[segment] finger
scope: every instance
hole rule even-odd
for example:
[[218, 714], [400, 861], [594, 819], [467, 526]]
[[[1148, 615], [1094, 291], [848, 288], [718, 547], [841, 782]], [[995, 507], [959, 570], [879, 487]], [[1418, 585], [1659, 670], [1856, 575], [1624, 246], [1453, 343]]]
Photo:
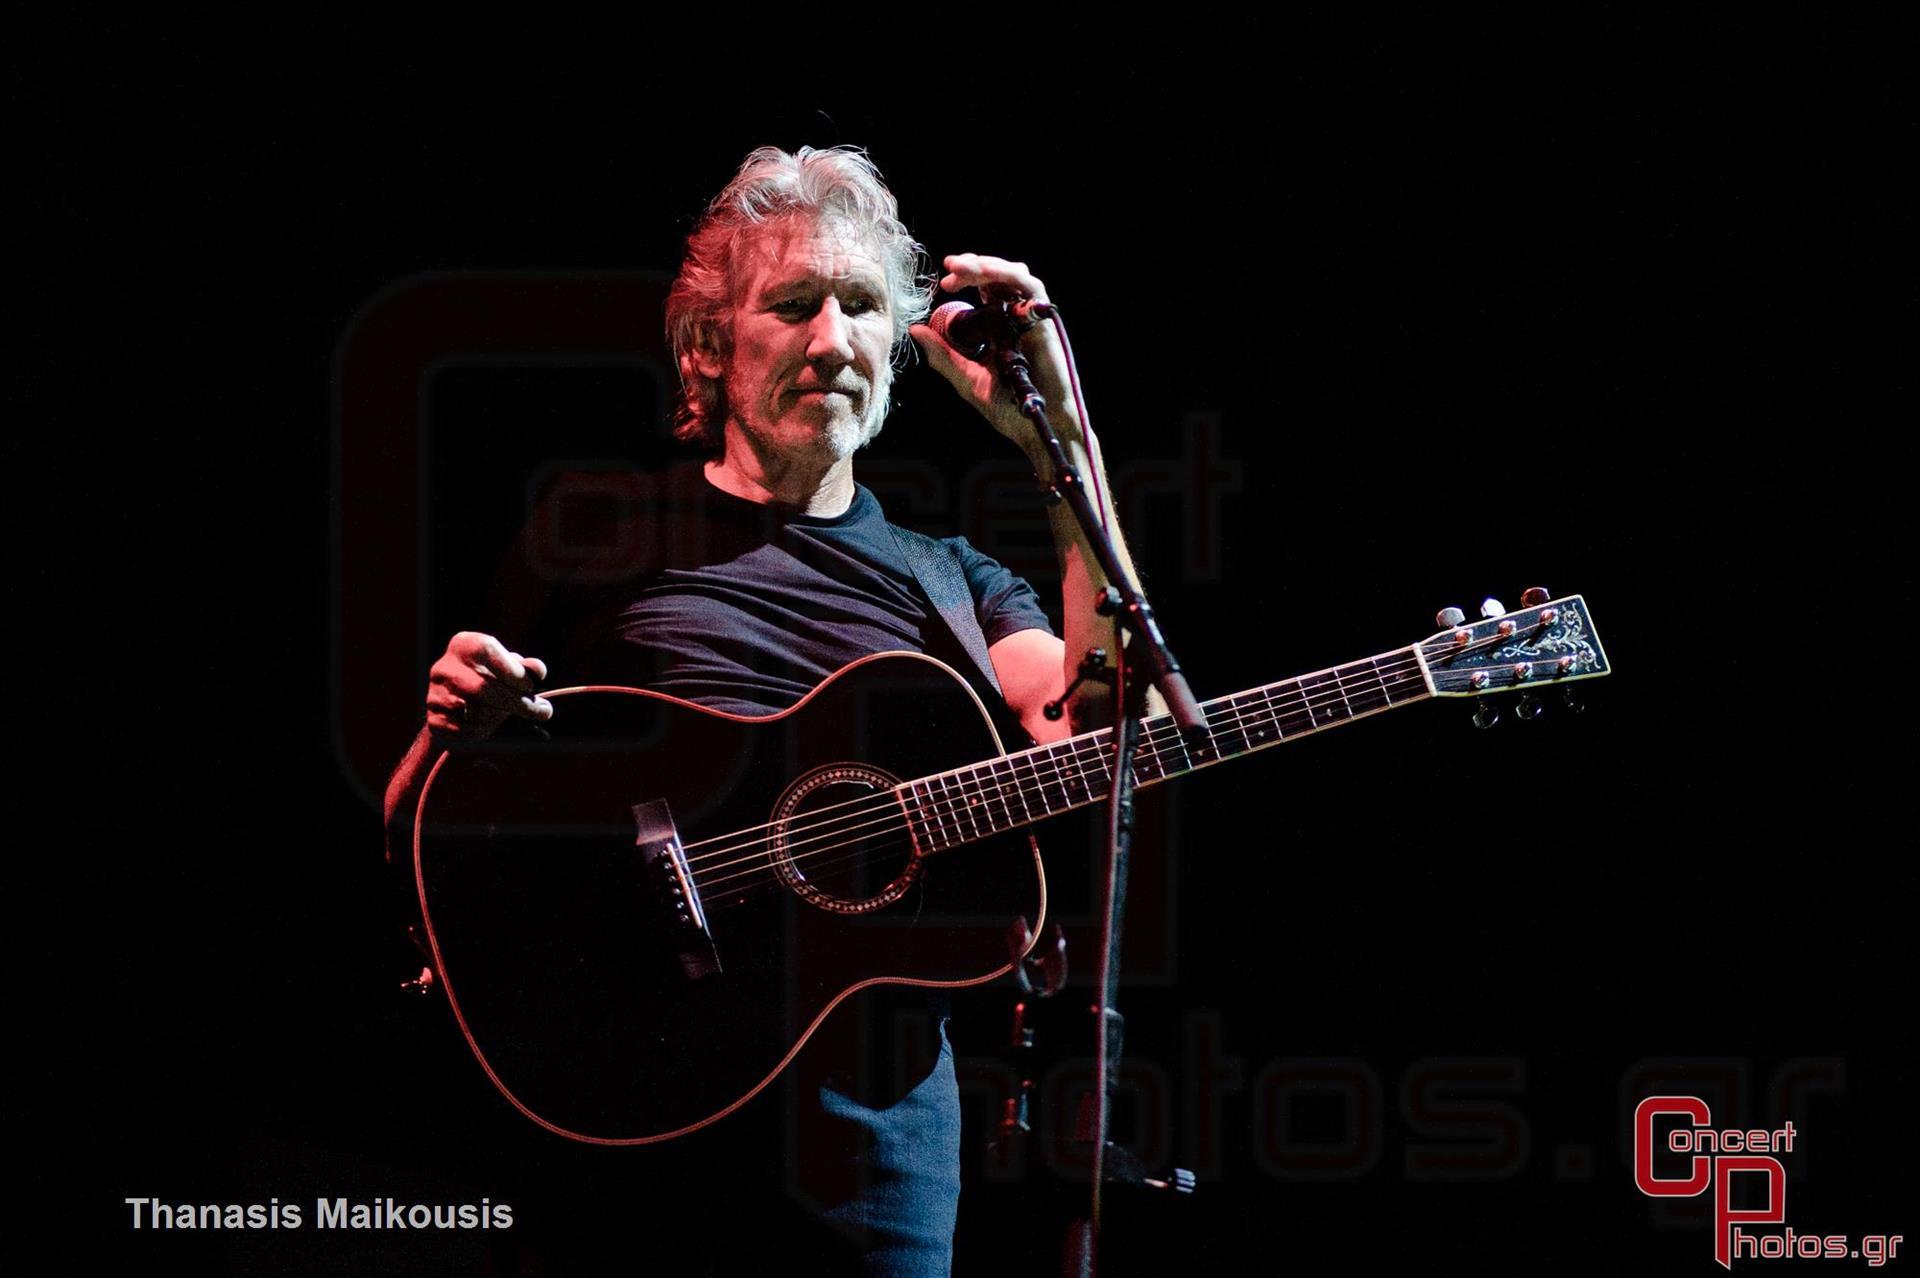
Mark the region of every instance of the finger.
[[510, 651], [498, 639], [486, 635], [482, 653], [486, 664], [495, 674], [511, 680], [524, 681], [526, 677], [525, 668], [518, 656]]
[[434, 672], [437, 678], [444, 668], [474, 669], [524, 691], [532, 691], [532, 682], [527, 672], [526, 660], [532, 660], [538, 664], [544, 678], [545, 665], [537, 659], [525, 659], [510, 651], [494, 636], [480, 632], [464, 631], [454, 636], [441, 660], [435, 663]]
[[967, 361], [927, 325], [916, 325], [909, 330], [932, 367], [957, 389], [968, 392], [971, 388], [971, 379], [967, 365], [972, 361]]
[[941, 288], [951, 293], [967, 287], [980, 287], [984, 292], [1005, 293], [1012, 292], [1039, 301], [1047, 301], [1044, 284], [1035, 276], [1026, 264], [987, 255], [966, 253], [948, 256], [943, 261], [948, 273], [940, 282]]
[[471, 700], [482, 701], [503, 695], [512, 695], [502, 682], [484, 672], [468, 666], [451, 665], [444, 668], [436, 667], [431, 681], [435, 688], [443, 689], [450, 698], [456, 701]]
[[552, 717], [552, 705], [547, 699], [534, 696], [520, 696], [498, 704], [498, 708], [495, 712], [503, 711], [507, 714], [526, 719], [544, 721]]
[[430, 691], [425, 703], [430, 716], [436, 714], [456, 718], [464, 708], [466, 699], [441, 687], [434, 687]]
[[530, 678], [543, 683], [548, 677], [548, 666], [543, 660], [536, 657], [525, 657], [521, 658]]
[[[481, 668], [515, 691], [530, 693], [535, 691], [537, 680], [545, 677], [545, 663], [537, 658], [523, 658], [509, 650], [497, 639], [491, 636], [483, 636], [485, 643], [483, 650], [485, 665]], [[529, 661], [537, 670], [537, 674], [530, 674]]]
[[477, 711], [470, 716], [468, 703], [463, 699], [442, 689], [436, 689], [428, 698], [426, 719], [427, 728], [435, 734], [457, 736], [468, 732], [470, 718], [475, 719], [482, 717]]

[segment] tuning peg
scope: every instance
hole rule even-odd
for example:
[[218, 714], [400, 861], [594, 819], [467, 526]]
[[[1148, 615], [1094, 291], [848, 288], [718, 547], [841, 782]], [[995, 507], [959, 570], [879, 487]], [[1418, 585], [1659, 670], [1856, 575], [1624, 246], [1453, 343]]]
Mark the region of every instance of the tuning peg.
[[1482, 699], [1477, 702], [1476, 707], [1472, 715], [1472, 722], [1475, 727], [1482, 730], [1489, 729], [1497, 723], [1500, 717], [1499, 709], [1487, 701]]
[[1522, 696], [1515, 708], [1516, 714], [1521, 720], [1530, 722], [1539, 717], [1544, 711], [1544, 706], [1538, 696], [1533, 694], [1527, 694]]
[[1562, 689], [1562, 697], [1563, 703], [1569, 712], [1575, 714], [1581, 714], [1587, 709], [1584, 701], [1577, 693], [1574, 687], [1569, 686]]
[[1436, 625], [1441, 628], [1453, 628], [1462, 625], [1465, 620], [1465, 614], [1460, 608], [1450, 606], [1440, 610], [1435, 619]]
[[1479, 606], [1479, 615], [1486, 619], [1494, 619], [1504, 616], [1507, 610], [1500, 601], [1492, 597], [1486, 597]]
[[1545, 604], [1551, 598], [1551, 594], [1546, 588], [1536, 586], [1525, 589], [1521, 598], [1521, 607], [1526, 608], [1533, 608]]

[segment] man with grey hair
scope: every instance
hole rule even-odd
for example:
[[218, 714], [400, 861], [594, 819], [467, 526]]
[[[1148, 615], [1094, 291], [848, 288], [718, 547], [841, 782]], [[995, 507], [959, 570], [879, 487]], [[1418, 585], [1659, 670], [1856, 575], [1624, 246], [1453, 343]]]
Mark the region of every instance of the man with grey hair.
[[[941, 544], [972, 594], [975, 616], [952, 626], [920, 585], [904, 541], [854, 474], [853, 455], [881, 430], [896, 369], [910, 339], [955, 389], [1046, 476], [1052, 464], [992, 370], [952, 348], [925, 324], [934, 289], [921, 279], [922, 252], [900, 223], [894, 198], [865, 154], [853, 149], [755, 150], [697, 224], [669, 299], [667, 321], [683, 385], [675, 435], [706, 452], [674, 517], [698, 520], [700, 538], [650, 538], [670, 550], [617, 592], [568, 670], [569, 682], [615, 682], [658, 690], [734, 714], [765, 715], [785, 708], [850, 660], [902, 648], [954, 656], [983, 648], [990, 667], [980, 671], [1035, 742], [1058, 740], [1107, 720], [1108, 690], [1090, 682], [1078, 686], [1064, 720], [1048, 720], [1042, 708], [1062, 695], [1087, 648], [1117, 649], [1114, 628], [1093, 606], [1107, 579], [1064, 504], [1049, 515], [1060, 567], [1065, 638], [1055, 636], [1031, 587], [958, 537]], [[933, 1072], [873, 1104], [824, 1085], [818, 1103], [865, 1164], [864, 1184], [824, 1214], [856, 1232], [866, 1273], [947, 1273], [958, 1192], [958, 1096], [943, 1031]], [[512, 717], [545, 721], [554, 707], [540, 692], [550, 667], [491, 634], [461, 632], [431, 668], [423, 728], [388, 786], [388, 829], [408, 829], [426, 772], [452, 739], [486, 737]], [[1056, 429], [1119, 540], [1105, 496], [1099, 445], [1084, 424], [1055, 325], [1042, 322], [1019, 338]], [[1044, 284], [1019, 261], [968, 253], [945, 257], [939, 291], [977, 290], [988, 301], [1048, 300]]]

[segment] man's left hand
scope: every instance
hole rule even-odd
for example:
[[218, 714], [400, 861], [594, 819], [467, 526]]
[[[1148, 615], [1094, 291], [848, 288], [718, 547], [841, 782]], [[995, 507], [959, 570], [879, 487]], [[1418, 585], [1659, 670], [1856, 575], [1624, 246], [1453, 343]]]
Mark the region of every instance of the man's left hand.
[[[909, 330], [932, 366], [1001, 433], [1037, 460], [1043, 454], [1031, 424], [1017, 410], [1013, 398], [992, 369], [961, 354], [922, 323]], [[1049, 420], [1065, 442], [1082, 435], [1078, 407], [1072, 393], [1064, 350], [1052, 321], [1035, 324], [1019, 340], [1019, 348], [1028, 360], [1034, 384], [1046, 401]], [[1022, 263], [985, 255], [955, 254], [943, 259], [947, 272], [938, 283], [943, 292], [956, 293], [970, 286], [979, 289], [983, 302], [1049, 301], [1044, 284]]]

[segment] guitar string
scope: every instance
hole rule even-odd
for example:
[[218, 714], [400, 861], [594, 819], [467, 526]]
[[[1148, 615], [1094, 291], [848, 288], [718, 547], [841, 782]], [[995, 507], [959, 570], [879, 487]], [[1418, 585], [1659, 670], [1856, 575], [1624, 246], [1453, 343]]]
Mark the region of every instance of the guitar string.
[[[999, 757], [893, 788], [882, 795], [867, 795], [806, 814], [810, 817], [844, 807], [826, 820], [789, 824], [783, 832], [790, 848], [871, 823], [871, 818], [892, 819], [902, 805], [901, 790], [908, 790], [911, 808], [939, 823], [943, 833], [959, 814], [968, 816], [996, 799], [1011, 820], [1012, 800], [1018, 798], [1030, 818], [1032, 808], [1023, 801], [1052, 787], [1066, 788], [1083, 779], [1089, 761], [1100, 762], [1111, 749], [1111, 729], [1104, 729], [1046, 747]], [[1235, 754], [1256, 748], [1268, 731], [1278, 730], [1285, 739], [1287, 722], [1305, 717], [1307, 732], [1394, 704], [1392, 690], [1414, 683], [1406, 678], [1391, 684], [1385, 678], [1366, 688], [1315, 688], [1311, 696], [1236, 695], [1210, 715], [1209, 732], [1216, 737], [1239, 736], [1243, 746]], [[1161, 777], [1195, 767], [1194, 754], [1177, 727], [1167, 720], [1143, 735], [1142, 745]], [[700, 865], [709, 873], [737, 862], [703, 865], [714, 857], [764, 845], [771, 836], [744, 839], [689, 859], [689, 866]], [[1343, 702], [1348, 714], [1321, 725], [1324, 709]], [[1168, 761], [1175, 747], [1185, 756], [1169, 769]], [[752, 830], [771, 830], [782, 823], [776, 820]], [[737, 838], [752, 831], [737, 831], [719, 838]], [[1371, 704], [1368, 699], [1385, 695], [1385, 704]], [[691, 846], [707, 846], [719, 840], [711, 839]], [[1354, 710], [1354, 698], [1361, 700], [1361, 710]]]
[[[1352, 669], [1356, 675], [1371, 674], [1383, 690], [1389, 684], [1388, 676], [1398, 677], [1418, 668], [1420, 661], [1407, 650], [1397, 650], [1357, 663], [1313, 673], [1332, 677], [1332, 692], [1324, 698], [1326, 704], [1331, 705], [1336, 696], [1346, 700], [1345, 684], [1339, 671]], [[1292, 680], [1284, 680], [1203, 703], [1203, 709], [1218, 707], [1222, 709], [1230, 707], [1235, 711], [1232, 727], [1239, 728], [1246, 720], [1245, 707], [1231, 704], [1257, 695], [1266, 701], [1265, 711], [1272, 712], [1276, 705], [1296, 699], [1304, 704], [1309, 703], [1309, 698], [1302, 694], [1304, 686], [1297, 688], [1291, 697], [1275, 701], [1275, 691], [1285, 686], [1314, 675], [1304, 675]], [[1022, 757], [1035, 758], [1068, 743], [1076, 746], [1076, 752], [1091, 743], [1105, 750], [1105, 742], [1110, 739], [1110, 729], [1102, 729], [1045, 747], [1038, 747], [955, 769], [910, 783], [908, 787], [919, 786], [983, 766], [990, 767], [1001, 760], [1015, 760]], [[746, 839], [726, 847], [711, 848], [710, 845], [727, 840], [739, 840], [758, 831], [771, 829], [780, 822], [769, 821], [684, 845], [683, 851], [690, 852], [698, 848], [711, 849], [689, 859], [689, 864], [762, 843], [765, 839]], [[1167, 715], [1154, 716], [1160, 723], [1143, 734], [1143, 745], [1152, 747], [1158, 752], [1168, 740], [1182, 736]], [[1458, 649], [1448, 649], [1441, 657], [1447, 659], [1482, 648], [1511, 641], [1512, 636], [1492, 636]], [[875, 802], [877, 796], [869, 795], [847, 800], [815, 810], [810, 815], [815, 816], [852, 805]], [[901, 787], [895, 788], [877, 802], [881, 809], [899, 801], [893, 797]], [[1317, 693], [1329, 687], [1328, 681], [1324, 679], [1310, 691]], [[1443, 670], [1435, 672], [1437, 677], [1460, 672]], [[1382, 660], [1391, 663], [1383, 668], [1379, 664]], [[1216, 725], [1209, 723], [1209, 730], [1217, 730]], [[980, 779], [975, 776], [973, 784], [977, 787]], [[1274, 712], [1270, 717], [1279, 718]]]
[[[1010, 832], [1053, 815], [1096, 802], [1108, 782], [1103, 768], [1099, 789], [1089, 782], [1084, 773], [1069, 777], [1066, 773], [1041, 784], [1041, 796], [1047, 809], [1037, 818], [1023, 800], [1029, 792], [1024, 783], [1013, 792], [1021, 797], [1023, 817], [1015, 818], [1004, 786], [992, 792], [1000, 798], [1001, 814], [1007, 823], [1003, 826], [996, 822], [991, 804], [950, 809], [944, 813], [938, 835], [959, 837], [933, 850], [938, 851]], [[885, 842], [874, 841], [874, 836], [839, 842], [788, 858], [788, 864], [814, 872], [852, 860], [870, 860], [879, 855], [912, 850], [914, 828], [889, 803], [886, 819], [867, 823], [894, 827], [893, 832], [906, 834], [905, 841], [895, 837]], [[731, 898], [733, 903], [743, 903], [749, 893], [779, 888], [783, 884], [771, 853], [731, 863], [748, 865], [746, 869], [716, 878], [711, 875], [700, 886], [707, 892], [744, 879], [754, 880], [741, 889], [727, 888], [716, 893], [717, 898]], [[1049, 787], [1058, 787], [1067, 806], [1054, 810], [1044, 791]], [[950, 818], [965, 811], [969, 830]], [[1174, 774], [1164, 772], [1141, 780], [1144, 785]], [[1251, 744], [1251, 738], [1240, 729], [1248, 751], [1259, 748]], [[1077, 799], [1071, 793], [1075, 781], [1085, 796]], [[1083, 762], [1084, 750], [1075, 750], [1076, 762]], [[832, 853], [853, 847], [853, 852], [830, 857]], [[1310, 731], [1324, 730], [1336, 723], [1315, 726]], [[975, 815], [987, 819], [983, 832]], [[1378, 711], [1392, 704], [1371, 708]]]
[[[778, 821], [769, 821], [757, 826], [747, 827], [703, 840], [694, 841], [685, 845], [683, 850], [690, 852], [720, 841], [772, 827]], [[1236, 700], [1261, 694], [1271, 698], [1271, 691], [1291, 681], [1279, 681], [1274, 684], [1219, 698], [1203, 703], [1203, 707], [1224, 706]], [[1105, 735], [1110, 729], [1097, 729], [1060, 742], [1053, 743], [1051, 748], [1086, 741], [1092, 738]], [[1149, 729], [1150, 733], [1164, 736], [1171, 725], [1171, 717], [1163, 714], [1152, 717], [1158, 722], [1158, 726]], [[914, 784], [937, 780], [944, 776], [958, 774], [970, 764], [928, 777], [918, 779]], [[1035, 747], [1030, 750], [1024, 750], [1012, 755], [997, 756], [998, 759], [1010, 759], [1021, 755], [1043, 753], [1050, 747]], [[1389, 673], [1396, 675], [1416, 666], [1417, 662], [1404, 662], [1391, 668]], [[861, 798], [814, 810], [818, 812], [826, 812], [835, 807], [863, 801]], [[723, 848], [714, 850], [721, 853], [727, 850]], [[994, 761], [983, 759], [982, 764]], [[690, 859], [700, 860], [703, 856]]]
[[[1054, 814], [1048, 787], [1058, 787], [1069, 808], [1094, 802], [1094, 793], [1084, 771], [1088, 749], [1103, 753], [1112, 740], [1108, 730], [1073, 739], [1068, 758], [1074, 769], [1072, 775], [1062, 771], [1056, 748], [1043, 752], [1056, 775], [1044, 778], [1036, 765], [1028, 779], [1021, 779], [1014, 756], [1002, 756], [1008, 766], [1003, 774], [997, 766], [1002, 760], [987, 761], [950, 773], [958, 784], [958, 792], [928, 790], [939, 802], [916, 801], [917, 811], [933, 819], [922, 823], [922, 828], [949, 840], [944, 846], [951, 846], [1004, 832]], [[1326, 679], [1308, 689], [1304, 684], [1296, 687], [1295, 694], [1276, 703], [1272, 694], [1280, 683], [1207, 703], [1234, 711], [1209, 727], [1216, 734], [1238, 733], [1242, 742], [1237, 754], [1261, 748], [1255, 744], [1267, 729], [1289, 716], [1275, 711], [1276, 704], [1302, 703], [1307, 709], [1308, 731], [1323, 730], [1312, 714], [1312, 693], [1330, 690], [1323, 700], [1330, 706], [1336, 696], [1346, 704], [1349, 719], [1356, 714], [1339, 669], [1323, 672], [1334, 676], [1330, 687]], [[861, 810], [844, 813], [829, 821], [790, 827], [786, 844], [789, 851], [835, 837], [842, 841], [787, 857], [787, 863], [816, 862], [820, 856], [850, 845], [843, 836], [877, 825], [893, 825], [896, 821], [911, 834], [910, 817], [895, 815], [900, 803], [897, 787], [883, 796], [866, 796], [846, 803], [867, 803]], [[719, 866], [709, 866], [703, 886], [718, 886], [773, 867], [772, 838], [763, 838], [733, 847], [753, 846], [756, 853]], [[1386, 679], [1380, 677], [1379, 657], [1353, 672], [1374, 674], [1375, 692], [1388, 692], [1385, 704], [1368, 706], [1357, 713], [1371, 713], [1394, 705]], [[1172, 737], [1163, 729], [1148, 733], [1142, 743], [1161, 746]], [[1030, 794], [1039, 797], [1046, 811], [1037, 819], [1026, 801]], [[714, 871], [747, 864], [747, 870], [714, 878]], [[1153, 761], [1162, 780], [1169, 774], [1157, 750]], [[1011, 809], [1014, 797], [1020, 800], [1023, 818], [1015, 818]], [[1095, 760], [1100, 763], [1101, 787], [1108, 785], [1104, 758]], [[1086, 796], [1075, 801], [1070, 790], [1075, 782]], [[991, 804], [997, 798], [1004, 827], [997, 821]], [[1246, 726], [1249, 721], [1261, 724], [1263, 731], [1250, 733]], [[1403, 672], [1408, 666], [1403, 659], [1395, 668]], [[1355, 691], [1364, 698], [1370, 690], [1360, 687]], [[1029, 761], [1037, 764], [1039, 754], [1028, 754]], [[1263, 705], [1251, 704], [1256, 691]], [[1496, 636], [1488, 642], [1504, 641], [1509, 636]], [[961, 772], [971, 773], [971, 780], [961, 778]], [[984, 781], [980, 774], [983, 767], [988, 772]], [[792, 838], [795, 833], [812, 837]], [[1281, 740], [1288, 735], [1280, 729]]]
[[[1285, 695], [1275, 695], [1286, 681], [1203, 703], [1209, 714], [1208, 730], [1214, 733], [1241, 729], [1250, 717], [1278, 718], [1295, 708], [1313, 712], [1356, 695], [1366, 696], [1368, 688], [1356, 688], [1349, 692], [1337, 678], [1308, 688], [1300, 687]], [[1036, 747], [918, 779], [905, 786], [926, 788], [937, 798], [930, 786], [965, 772], [1025, 758], [1037, 762], [1047, 755], [1054, 761], [1061, 746], [1071, 746], [1074, 759], [1091, 747], [1104, 753], [1111, 739], [1111, 728], [1103, 728], [1047, 746]], [[755, 838], [717, 848], [710, 845], [771, 829], [781, 822], [771, 821], [683, 845], [683, 853], [706, 849], [688, 858], [690, 866], [759, 842]], [[1143, 744], [1160, 754], [1172, 745], [1185, 746], [1184, 737], [1169, 715], [1154, 715], [1155, 722], [1143, 735]], [[1371, 684], [1381, 690], [1417, 682], [1404, 676], [1418, 667], [1417, 661], [1404, 660], [1395, 665], [1369, 672], [1377, 676]], [[898, 802], [891, 790], [883, 800], [869, 794], [814, 810], [811, 817], [862, 802], [885, 808]], [[1215, 720], [1212, 711], [1229, 712]], [[1248, 701], [1264, 703], [1256, 707]]]
[[[819, 875], [823, 871], [912, 853], [915, 843], [912, 827], [895, 804], [890, 819], [869, 823], [889, 827], [874, 835], [834, 843], [788, 859], [790, 864], [806, 871], [803, 877]], [[767, 854], [729, 863], [747, 867], [717, 878], [696, 881], [709, 914], [715, 914], [786, 889], [770, 847]], [[1002, 828], [993, 823], [991, 811], [983, 813], [988, 819], [987, 830], [945, 829], [940, 832], [959, 836], [935, 850], [940, 851], [1016, 831], [1051, 816], [1098, 802], [1106, 793], [1104, 776], [1097, 785], [1083, 774], [1073, 777], [1074, 785], [1065, 777], [1048, 785], [1058, 785], [1068, 806], [1017, 820]], [[1086, 797], [1074, 799], [1072, 789], [1084, 790]], [[1148, 780], [1161, 780], [1176, 774], [1164, 773]], [[1330, 722], [1315, 731], [1336, 725]]]
[[[1014, 825], [1013, 802], [1017, 798], [1029, 819], [1035, 819], [1025, 798], [1036, 794], [1050, 813], [1052, 805], [1046, 796], [1050, 788], [1071, 789], [1075, 782], [1085, 789], [1087, 767], [1094, 764], [1105, 777], [1104, 757], [1110, 752], [1111, 733], [1104, 730], [1030, 754], [1002, 757], [955, 771], [953, 788], [916, 781], [908, 789], [925, 791], [904, 806], [897, 787], [880, 795], [864, 795], [847, 803], [864, 804], [855, 810], [839, 812], [828, 820], [794, 823], [775, 833], [737, 843], [689, 860], [690, 869], [719, 855], [763, 846], [781, 836], [789, 848], [800, 848], [875, 824], [902, 818], [902, 806], [929, 818], [927, 827], [937, 822], [941, 833], [967, 833], [959, 818], [978, 830], [977, 814], [995, 823], [991, 808], [997, 800], [1003, 815]], [[1298, 706], [1237, 706], [1231, 715], [1221, 714], [1209, 727], [1215, 737], [1239, 736], [1245, 750], [1257, 748], [1257, 742], [1281, 723], [1304, 716], [1310, 731], [1319, 728], [1312, 705]], [[1192, 767], [1192, 755], [1177, 730], [1157, 732], [1157, 741], [1143, 741], [1160, 776], [1169, 775], [1167, 746], [1177, 743], [1186, 754], [1184, 771]], [[714, 865], [702, 864], [699, 871], [709, 874], [757, 857], [750, 856]], [[1364, 692], [1339, 696], [1353, 716], [1352, 697], [1362, 696], [1363, 712], [1384, 707], [1366, 704]], [[1032, 766], [1023, 778], [1018, 760], [1024, 756]], [[1063, 758], [1057, 746], [1070, 746]]]
[[[1071, 808], [1094, 802], [1110, 783], [1106, 758], [1110, 750], [1111, 734], [1105, 733], [1075, 740], [1064, 761], [1057, 753], [1048, 754], [1051, 776], [1036, 767], [1024, 778], [1008, 756], [967, 770], [978, 773], [984, 765], [988, 774], [959, 784], [957, 791], [928, 790], [929, 798], [916, 800], [913, 810], [926, 818], [919, 827], [944, 840], [938, 850], [1009, 830]], [[841, 837], [874, 826], [900, 825], [912, 829], [895, 789], [874, 803], [875, 796], [861, 796], [868, 806], [827, 821], [793, 826], [783, 833], [787, 850], [804, 849], [789, 859], [795, 863], [845, 844], [803, 850], [822, 840]], [[1273, 714], [1270, 707], [1243, 706], [1211, 725], [1215, 737], [1240, 736], [1239, 749], [1226, 741], [1227, 753], [1214, 752], [1224, 759], [1262, 748], [1261, 738], [1279, 722], [1300, 716], [1297, 708], [1289, 714]], [[782, 837], [777, 834], [734, 846], [755, 848], [755, 853], [703, 869], [697, 885], [725, 883], [737, 875], [715, 877], [716, 872], [740, 865], [758, 866], [770, 863], [770, 846]], [[1157, 750], [1151, 760], [1157, 774], [1143, 779], [1154, 782], [1205, 764], [1193, 764], [1191, 753], [1170, 771], [1165, 757]], [[1383, 703], [1352, 711], [1348, 715], [1321, 725], [1308, 712], [1304, 732], [1319, 731], [1356, 716], [1395, 705], [1390, 696]], [[1026, 800], [1038, 796], [1044, 810], [1037, 818]], [[1056, 810], [1049, 793], [1058, 789], [1067, 805]], [[1178, 740], [1178, 734], [1161, 733], [1160, 744]], [[1298, 727], [1291, 735], [1281, 728], [1279, 741], [1303, 734]], [[1089, 765], [1098, 768], [1098, 785], [1088, 776]], [[1017, 818], [1012, 809], [1017, 798], [1023, 815]], [[1260, 725], [1261, 732], [1248, 731], [1248, 723]], [[1010, 763], [1004, 773], [996, 766], [1003, 761]], [[1085, 797], [1073, 798], [1076, 787]]]
[[[1105, 742], [1093, 737], [1077, 739], [1065, 760], [1053, 754], [1054, 776], [1045, 776], [1037, 767], [1027, 779], [1011, 766], [1003, 774], [989, 764], [990, 781], [977, 777], [957, 794], [935, 791], [935, 801], [915, 804], [917, 811], [932, 818], [920, 826], [944, 840], [937, 850], [1012, 830], [1065, 810], [1095, 802], [1109, 784], [1106, 762], [1111, 736], [1103, 731]], [[876, 826], [896, 826], [911, 833], [913, 827], [893, 791], [886, 798], [859, 812], [845, 814], [830, 821], [792, 827], [784, 841], [788, 852], [806, 848], [787, 858], [795, 866], [850, 845], [844, 841], [808, 849], [808, 845]], [[696, 885], [705, 891], [772, 866], [772, 845], [781, 839], [776, 835], [751, 843], [762, 851], [696, 873]], [[1215, 737], [1238, 735], [1244, 746], [1233, 754], [1253, 751], [1263, 733], [1248, 732], [1247, 723], [1269, 726], [1284, 717], [1264, 708], [1245, 706], [1210, 726]], [[1143, 780], [1156, 781], [1175, 774], [1166, 768], [1166, 760], [1156, 755], [1153, 762], [1159, 774]], [[1318, 725], [1309, 711], [1307, 732], [1322, 730], [1355, 715]], [[1026, 798], [1038, 796], [1045, 811], [1036, 818]], [[1067, 806], [1056, 809], [1048, 792], [1058, 790]], [[1365, 706], [1357, 715], [1394, 705], [1390, 698], [1381, 705]], [[1090, 764], [1100, 766], [1097, 784], [1085, 771]], [[743, 864], [750, 868], [730, 875], [714, 873]], [[1177, 732], [1160, 734], [1162, 742], [1179, 739]], [[1014, 815], [1014, 799], [1019, 799], [1022, 816]], [[1061, 762], [1072, 764], [1072, 773], [1060, 769]], [[1073, 790], [1081, 790], [1085, 797], [1075, 799]], [[795, 832], [813, 837], [794, 839]]]
[[[809, 873], [818, 874], [821, 870], [913, 851], [913, 829], [896, 810], [885, 824], [892, 825], [891, 838], [872, 837], [836, 843], [790, 859], [797, 869], [803, 861]], [[714, 894], [707, 910], [712, 913], [748, 903], [752, 899], [783, 888], [785, 884], [772, 856], [746, 859], [754, 863], [747, 869], [701, 884], [702, 891]], [[989, 825], [983, 834], [976, 823], [972, 832], [958, 828], [959, 840], [943, 845], [939, 850], [1009, 833], [1053, 815], [1096, 802], [1105, 789], [1097, 791], [1082, 775], [1078, 787], [1087, 792], [1087, 798], [1073, 799], [1064, 778], [1058, 783], [1069, 806], [1057, 811], [1050, 808], [1037, 818], [1026, 808], [1024, 820], [1012, 818], [1011, 805], [1002, 800], [1002, 811], [1010, 823], [1003, 828], [994, 825], [990, 808], [983, 810]], [[1165, 779], [1172, 774], [1162, 772], [1158, 777], [1143, 778], [1143, 783]], [[1318, 732], [1345, 719], [1311, 729]], [[746, 879], [740, 886], [714, 890]]]

